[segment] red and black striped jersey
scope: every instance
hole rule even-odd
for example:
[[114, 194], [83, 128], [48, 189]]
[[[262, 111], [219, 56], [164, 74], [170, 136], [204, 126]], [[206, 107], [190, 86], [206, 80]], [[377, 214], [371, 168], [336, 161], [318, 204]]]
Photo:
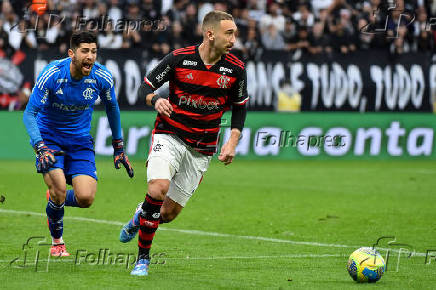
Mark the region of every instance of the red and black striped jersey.
[[206, 66], [199, 55], [198, 46], [191, 46], [184, 48], [178, 49], [165, 56], [161, 62], [144, 78], [144, 82], [154, 90], [162, 86], [165, 82], [169, 81], [169, 101], [173, 108], [173, 112], [169, 118], [159, 114], [156, 119], [154, 132], [175, 134], [187, 144], [199, 152], [206, 155], [213, 155], [216, 151], [222, 114], [232, 106], [244, 106], [248, 100], [246, 74], [244, 63], [232, 54], [224, 54], [216, 64], [210, 66]]

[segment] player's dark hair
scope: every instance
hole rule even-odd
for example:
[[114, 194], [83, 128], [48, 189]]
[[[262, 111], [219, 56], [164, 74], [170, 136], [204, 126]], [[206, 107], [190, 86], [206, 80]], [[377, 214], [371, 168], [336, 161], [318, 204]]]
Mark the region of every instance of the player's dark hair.
[[73, 50], [77, 49], [80, 45], [82, 43], [96, 43], [97, 45], [97, 35], [94, 33], [90, 31], [74, 31], [72, 35], [70, 41], [70, 48]]
[[220, 24], [221, 19], [222, 20], [230, 20], [234, 21], [232, 15], [222, 11], [215, 10], [206, 14], [203, 19], [202, 26], [202, 30], [205, 31], [210, 27], [215, 27]]

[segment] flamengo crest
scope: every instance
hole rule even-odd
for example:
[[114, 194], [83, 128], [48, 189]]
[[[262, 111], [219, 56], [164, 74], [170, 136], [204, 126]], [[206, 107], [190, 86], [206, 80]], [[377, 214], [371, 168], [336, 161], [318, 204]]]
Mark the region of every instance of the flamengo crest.
[[92, 98], [93, 92], [96, 90], [89, 88], [88, 88], [84, 91], [83, 92], [83, 97], [87, 100], [93, 99]]
[[227, 86], [230, 80], [230, 78], [224, 75], [222, 75], [217, 79], [217, 83], [220, 88], [227, 88]]

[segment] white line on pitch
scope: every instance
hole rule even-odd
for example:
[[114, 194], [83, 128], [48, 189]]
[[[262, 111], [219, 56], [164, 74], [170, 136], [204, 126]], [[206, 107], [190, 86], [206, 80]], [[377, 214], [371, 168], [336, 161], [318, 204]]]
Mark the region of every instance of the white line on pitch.
[[[177, 257], [173, 258], [169, 257], [162, 257], [162, 259], [169, 260], [225, 260], [230, 259], [228, 260], [235, 259], [274, 259], [291, 258], [295, 259], [302, 258], [321, 258], [338, 257], [342, 257], [346, 258], [346, 255], [336, 254], [289, 254], [291, 255], [263, 256], [228, 256], [196, 257]], [[75, 259], [63, 259], [65, 258], [59, 259], [55, 258], [50, 260], [50, 262], [71, 262]], [[0, 263], [10, 263], [12, 260], [0, 260]], [[40, 259], [39, 262], [46, 262], [49, 260]], [[31, 264], [35, 262], [35, 261], [28, 260], [27, 263]]]
[[[243, 239], [263, 241], [269, 242], [280, 243], [285, 243], [298, 245], [315, 246], [319, 247], [344, 248], [358, 248], [361, 246], [355, 246], [336, 244], [331, 244], [315, 242], [311, 242], [297, 241], [281, 239], [271, 238], [258, 236], [254, 236], [236, 235], [196, 230], [190, 230], [167, 228], [163, 227], [159, 227], [159, 230], [166, 231], [170, 231], [195, 235], [205, 236], [226, 237]], [[121, 226], [125, 224], [117, 221], [112, 221], [96, 219], [81, 217], [77, 217], [65, 216], [64, 219], [105, 224]], [[46, 217], [46, 214], [34, 212], [0, 209], [0, 213], [19, 214]], [[418, 253], [414, 253], [415, 256], [426, 256], [426, 253], [420, 253], [416, 252]], [[393, 249], [388, 250], [395, 252], [399, 252], [399, 250]], [[389, 249], [383, 248], [376, 248], [382, 250], [387, 250]]]
[[176, 260], [182, 259], [187, 260], [211, 260], [232, 259], [269, 259], [290, 258], [317, 258], [338, 257], [346, 257], [346, 255], [336, 254], [291, 254], [287, 255], [267, 256], [228, 256], [218, 257], [220, 256], [214, 257], [186, 257], [176, 258], [164, 257], [161, 259]]

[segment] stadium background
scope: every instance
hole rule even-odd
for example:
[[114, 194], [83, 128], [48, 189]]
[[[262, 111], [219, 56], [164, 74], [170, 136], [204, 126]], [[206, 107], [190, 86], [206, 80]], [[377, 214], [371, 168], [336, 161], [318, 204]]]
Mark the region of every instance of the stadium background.
[[[18, 213], [42, 213], [43, 197], [27, 208], [25, 201], [34, 198], [34, 187], [43, 192], [44, 188], [39, 176], [33, 173], [33, 154], [22, 121], [22, 113], [36, 77], [43, 67], [52, 60], [65, 57], [69, 38], [75, 28], [88, 28], [99, 32], [98, 61], [107, 66], [114, 76], [128, 155], [134, 162], [138, 180], [134, 186], [119, 173], [112, 172], [110, 134], [102, 105], [97, 105], [92, 127], [100, 177], [99, 191], [108, 194], [98, 201], [92, 211], [71, 211], [70, 217], [96, 218], [120, 222], [127, 218], [144, 190], [144, 160], [148, 150], [155, 114], [137, 98], [136, 91], [145, 74], [167, 53], [174, 49], [201, 42], [200, 20], [212, 8], [232, 13], [240, 31], [232, 52], [245, 61], [248, 78], [249, 112], [235, 164], [223, 171], [217, 161], [213, 163], [202, 188], [179, 221], [162, 232], [157, 251], [164, 251], [165, 242], [171, 230], [190, 229], [289, 241], [333, 244], [334, 253], [308, 247], [290, 250], [272, 246], [271, 261], [261, 261], [271, 268], [262, 273], [271, 277], [263, 280], [250, 274], [259, 260], [251, 260], [247, 270], [244, 260], [238, 261], [235, 269], [246, 269], [235, 279], [227, 276], [224, 264], [215, 261], [216, 272], [204, 272], [204, 264], [193, 265], [184, 285], [196, 280], [199, 271], [203, 273], [198, 285], [215, 287], [290, 286], [288, 276], [296, 276], [294, 286], [324, 288], [323, 280], [328, 279], [331, 288], [345, 287], [341, 282], [350, 280], [344, 271], [347, 254], [351, 253], [354, 246], [336, 247], [342, 245], [371, 245], [381, 235], [394, 235], [413, 245], [420, 255], [434, 245], [435, 235], [428, 232], [434, 228], [425, 221], [433, 220], [435, 157], [436, 68], [434, 58], [436, 33], [431, 22], [436, 15], [436, 2], [428, 0], [363, 1], [345, 0], [259, 1], [95, 0], [46, 1], [4, 0], [1, 4], [0, 27], [0, 85], [1, 171], [0, 193], [7, 198], [0, 206], [2, 232], [11, 233], [7, 226]], [[409, 287], [429, 288], [435, 270], [415, 260], [404, 267], [410, 272], [390, 272], [390, 288], [401, 287], [407, 279]], [[19, 242], [2, 238], [0, 258], [6, 261], [16, 254], [29, 234], [13, 231]], [[209, 211], [224, 219], [221, 210], [239, 217], [233, 223], [239, 225], [241, 219], [256, 221], [256, 225], [222, 227], [221, 221], [203, 221], [204, 212]], [[208, 245], [211, 236], [198, 236], [199, 254], [216, 256], [222, 245]], [[236, 257], [256, 253], [256, 245], [249, 242], [226, 249]], [[308, 136], [343, 136], [338, 146], [323, 143], [309, 144]], [[78, 225], [70, 231], [79, 236], [69, 239], [78, 244], [83, 242], [79, 235], [89, 237], [89, 248], [100, 246], [90, 233], [82, 233]], [[367, 212], [357, 212], [363, 224], [360, 230], [352, 222], [356, 213], [351, 210], [357, 199]], [[42, 235], [47, 234], [43, 226], [33, 220], [27, 227]], [[156, 266], [155, 286], [171, 287], [156, 280], [168, 270]], [[221, 142], [227, 138], [229, 115], [223, 118]], [[109, 203], [123, 191], [132, 192], [116, 206]], [[181, 255], [195, 255], [197, 245], [189, 244]], [[169, 261], [183, 269], [184, 261], [170, 260], [180, 253], [172, 250]], [[279, 214], [268, 207], [269, 198], [281, 205]], [[210, 194], [223, 192], [233, 196], [226, 202]], [[283, 276], [276, 274], [293, 263], [295, 257], [297, 266]], [[382, 215], [387, 224], [375, 224], [372, 216]], [[321, 268], [339, 268], [326, 278]], [[92, 267], [72, 270], [96, 275]], [[116, 267], [108, 270], [114, 275], [125, 275]], [[41, 288], [50, 276], [40, 280], [32, 276]], [[11, 288], [21, 285], [12, 278], [7, 283]], [[260, 209], [267, 216], [276, 215], [273, 219], [254, 213]], [[120, 214], [110, 215], [106, 212], [120, 209]], [[13, 225], [20, 225], [25, 221], [18, 217]], [[109, 247], [123, 251], [114, 241]], [[12, 269], [10, 277], [22, 277]], [[215, 277], [221, 277], [223, 281], [207, 282]], [[60, 266], [64, 270], [71, 270], [70, 266]], [[265, 192], [277, 195], [267, 198]], [[292, 262], [283, 260], [288, 254]], [[270, 230], [260, 231], [261, 225]], [[199, 227], [198, 220], [206, 222]]]

